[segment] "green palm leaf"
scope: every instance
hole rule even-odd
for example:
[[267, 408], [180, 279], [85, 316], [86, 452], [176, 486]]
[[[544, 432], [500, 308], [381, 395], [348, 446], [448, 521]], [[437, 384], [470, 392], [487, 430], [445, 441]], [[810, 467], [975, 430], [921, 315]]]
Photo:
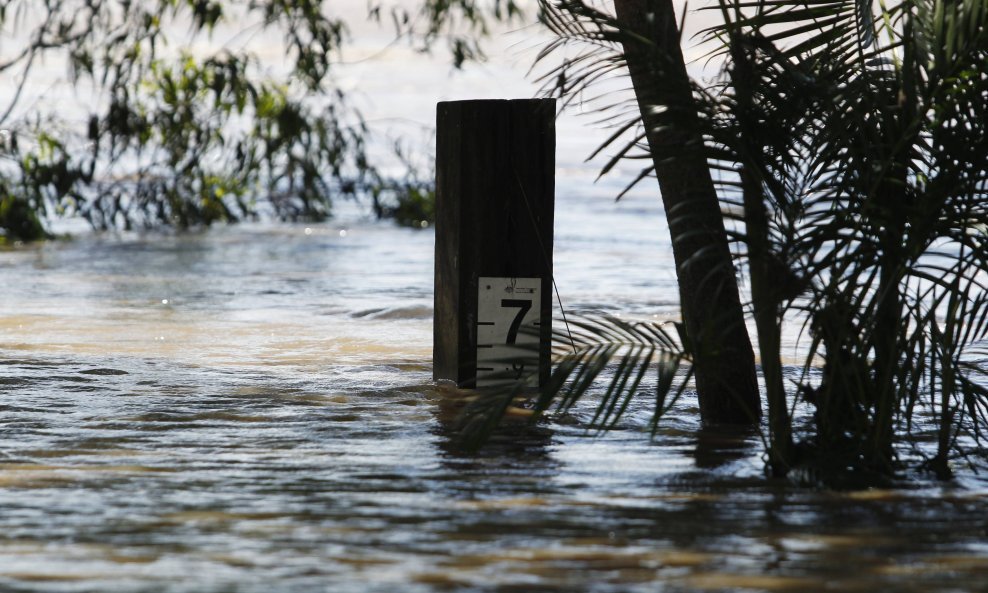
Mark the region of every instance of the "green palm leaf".
[[[650, 427], [654, 435], [660, 419], [683, 394], [692, 375], [690, 357], [684, 349], [679, 336], [669, 331], [670, 325], [680, 332], [679, 324], [624, 320], [616, 317], [569, 317], [568, 328], [557, 331], [554, 337], [555, 367], [548, 382], [532, 402], [533, 422], [548, 412], [568, 413], [574, 410], [580, 402], [593, 399], [595, 403], [592, 416], [586, 423], [589, 430], [608, 430], [616, 427], [634, 399], [644, 397], [651, 400], [654, 406]], [[523, 390], [519, 388], [482, 393], [463, 410], [463, 431], [469, 440], [464, 443], [471, 447], [483, 442], [496, 427], [506, 408]]]

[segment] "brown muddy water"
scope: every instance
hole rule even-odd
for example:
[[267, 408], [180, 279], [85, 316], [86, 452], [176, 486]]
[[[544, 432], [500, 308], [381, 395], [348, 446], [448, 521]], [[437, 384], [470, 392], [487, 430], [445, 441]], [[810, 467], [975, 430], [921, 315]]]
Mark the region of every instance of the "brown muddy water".
[[[504, 592], [805, 591], [988, 591], [988, 479], [963, 465], [949, 484], [916, 474], [889, 488], [841, 492], [768, 480], [763, 475], [760, 437], [699, 432], [692, 400], [675, 409], [654, 441], [644, 432], [649, 412], [647, 397], [637, 404], [617, 432], [588, 437], [582, 411], [532, 428], [510, 430], [475, 457], [453, 448], [447, 410], [431, 381], [432, 231], [400, 230], [355, 216], [322, 226], [240, 226], [196, 234], [81, 238], [0, 252], [0, 592]], [[567, 308], [663, 318], [675, 314], [675, 291], [661, 213], [651, 201], [633, 200], [614, 205], [605, 190], [582, 194], [576, 183], [558, 205], [556, 250], [559, 287]]]

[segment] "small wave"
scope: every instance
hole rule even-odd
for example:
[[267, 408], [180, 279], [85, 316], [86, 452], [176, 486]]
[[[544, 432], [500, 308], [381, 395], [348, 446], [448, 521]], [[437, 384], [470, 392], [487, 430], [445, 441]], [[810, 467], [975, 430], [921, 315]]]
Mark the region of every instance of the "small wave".
[[415, 305], [413, 306], [387, 308], [377, 308], [364, 310], [353, 313], [351, 317], [371, 319], [396, 320], [409, 319], [431, 319], [433, 316], [433, 307], [422, 305]]
[[130, 374], [126, 371], [110, 368], [94, 368], [80, 371], [81, 374], [94, 375], [114, 376], [115, 375], [125, 375]]

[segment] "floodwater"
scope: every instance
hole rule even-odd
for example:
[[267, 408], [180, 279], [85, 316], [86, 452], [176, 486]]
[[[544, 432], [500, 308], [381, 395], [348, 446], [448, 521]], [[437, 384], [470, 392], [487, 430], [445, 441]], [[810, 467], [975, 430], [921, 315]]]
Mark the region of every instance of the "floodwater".
[[[960, 479], [947, 485], [924, 479], [891, 489], [837, 492], [765, 479], [758, 434], [728, 436], [698, 432], [694, 401], [675, 409], [653, 442], [643, 430], [649, 414], [648, 399], [636, 404], [618, 432], [588, 437], [583, 411], [533, 427], [510, 429], [475, 457], [457, 451], [450, 430], [451, 412], [431, 380], [432, 232], [398, 229], [344, 207], [339, 218], [325, 225], [246, 225], [188, 234], [93, 236], [0, 252], [0, 592], [326, 592], [965, 591], [985, 590], [988, 579], [988, 481], [959, 467]], [[614, 205], [611, 187], [593, 187], [580, 171], [560, 171], [556, 248], [557, 281], [566, 309], [663, 318], [675, 315], [675, 293], [661, 211], [647, 194]]]

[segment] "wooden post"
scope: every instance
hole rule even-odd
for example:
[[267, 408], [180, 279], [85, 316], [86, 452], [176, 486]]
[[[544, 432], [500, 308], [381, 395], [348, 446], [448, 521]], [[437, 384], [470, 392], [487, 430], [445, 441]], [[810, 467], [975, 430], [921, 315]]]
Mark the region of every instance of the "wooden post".
[[553, 221], [554, 203], [555, 103], [554, 99], [446, 101], [437, 105], [434, 379], [452, 381], [462, 388], [495, 387], [510, 376], [527, 376], [529, 384], [545, 385], [550, 374]]

